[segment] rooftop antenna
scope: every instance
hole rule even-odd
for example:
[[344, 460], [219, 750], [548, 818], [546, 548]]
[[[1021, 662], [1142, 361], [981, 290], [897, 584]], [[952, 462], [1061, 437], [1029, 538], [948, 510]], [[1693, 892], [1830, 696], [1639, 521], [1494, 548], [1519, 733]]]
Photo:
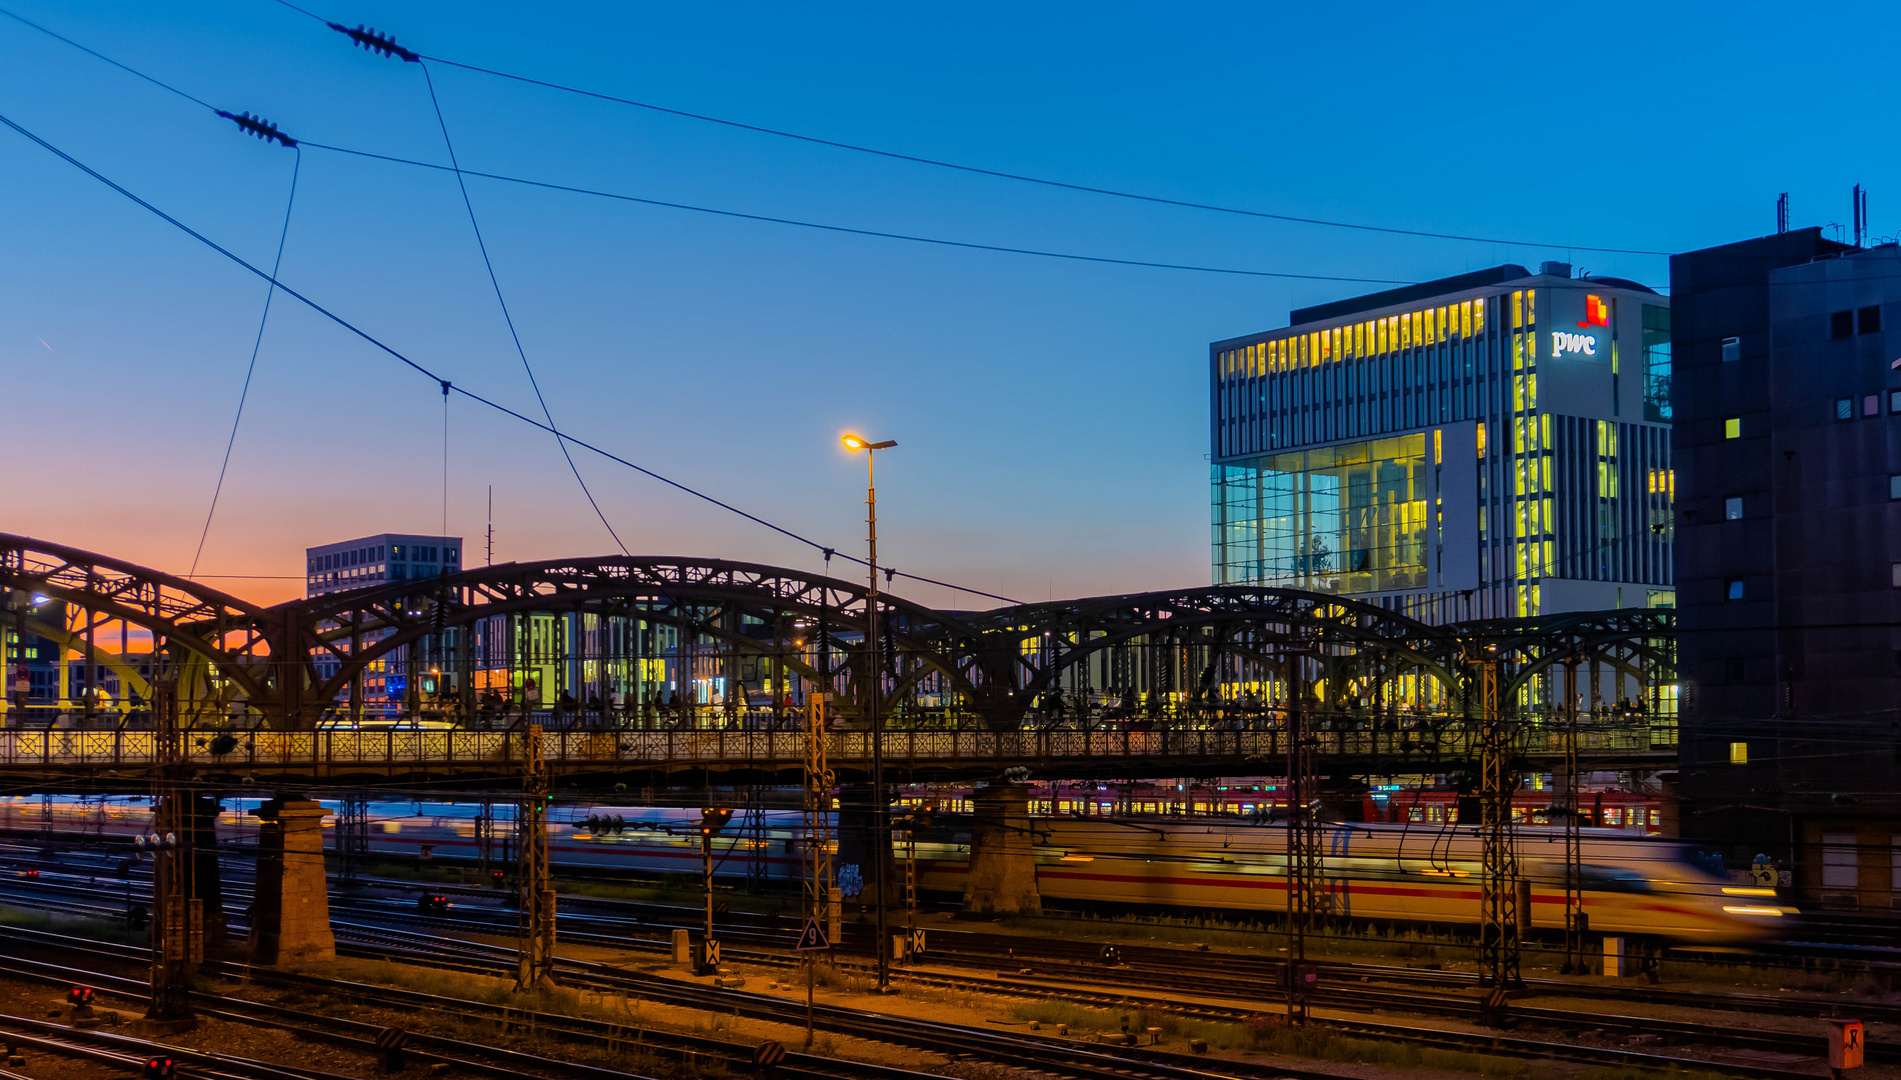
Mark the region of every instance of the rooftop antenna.
[[1779, 195], [1776, 204], [1776, 233], [1781, 234], [1789, 232], [1790, 204], [1790, 196], [1787, 191]]
[[1862, 246], [1867, 233], [1866, 190], [1858, 184], [1853, 187], [1852, 200], [1854, 245], [1858, 248]]
[[493, 488], [491, 483], [488, 487], [487, 501], [488, 505], [487, 516], [486, 543], [486, 565], [492, 566], [493, 562]]

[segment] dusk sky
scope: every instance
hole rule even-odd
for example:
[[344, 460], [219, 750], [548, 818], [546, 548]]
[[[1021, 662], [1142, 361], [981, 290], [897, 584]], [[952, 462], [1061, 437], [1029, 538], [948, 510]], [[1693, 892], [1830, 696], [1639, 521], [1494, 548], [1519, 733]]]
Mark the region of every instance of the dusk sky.
[[[1797, 225], [1847, 222], [1851, 184], [1866, 184], [1875, 234], [1896, 231], [1891, 73], [1853, 46], [1892, 39], [1901, 15], [1891, 6], [1680, 4], [1641, 8], [1565, 5], [543, 5], [310, 0], [324, 18], [382, 29], [421, 53], [733, 120], [998, 170], [1261, 211], [1527, 242], [1518, 244], [1411, 238], [1161, 206], [906, 163], [560, 93], [447, 66], [430, 65], [463, 167], [731, 211], [994, 245], [1223, 268], [1407, 282], [1544, 258], [1666, 287], [1667, 259], [1562, 246], [1678, 251], [1771, 232], [1776, 194], [1790, 191]], [[471, 196], [524, 346], [558, 425], [621, 456], [840, 550], [863, 554], [863, 462], [837, 445], [846, 429], [901, 443], [879, 459], [881, 556], [896, 567], [1027, 600], [1208, 583], [1207, 343], [1286, 324], [1289, 308], [1388, 286], [1082, 263], [825, 232], [469, 179]], [[265, 284], [10, 129], [0, 136], [0, 528], [184, 573], [197, 546], [265, 298]], [[437, 385], [281, 294], [273, 304], [230, 473], [200, 569], [227, 591], [270, 602], [302, 592], [302, 548], [380, 531], [435, 533], [441, 526], [444, 409]], [[462, 386], [539, 416], [486, 275], [453, 174], [305, 148], [280, 280]], [[1, 6], [223, 109], [264, 115], [299, 139], [438, 163], [448, 159], [420, 66], [369, 54], [315, 20], [272, 1], [166, 4], [0, 0]], [[254, 263], [270, 266], [297, 153], [243, 135], [226, 119], [10, 19], [0, 18], [0, 113]], [[449, 527], [478, 566], [491, 484], [497, 563], [615, 552], [549, 436], [463, 399], [449, 406]], [[607, 516], [635, 554], [706, 555], [822, 569], [813, 550], [579, 449], [575, 457]], [[902, 582], [893, 591], [944, 607], [993, 602]]]

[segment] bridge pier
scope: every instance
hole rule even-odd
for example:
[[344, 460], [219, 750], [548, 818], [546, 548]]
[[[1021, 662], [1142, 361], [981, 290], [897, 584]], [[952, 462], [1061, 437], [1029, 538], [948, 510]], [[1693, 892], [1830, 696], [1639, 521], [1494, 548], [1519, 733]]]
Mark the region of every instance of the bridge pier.
[[214, 796], [201, 795], [192, 798], [188, 810], [192, 817], [193, 855], [192, 873], [193, 877], [192, 896], [202, 903], [202, 940], [207, 951], [217, 950], [226, 940], [227, 930], [224, 912], [216, 831], [220, 808], [219, 800]]
[[971, 828], [969, 862], [964, 909], [969, 914], [1040, 914], [1041, 908], [1028, 807], [1029, 791], [1025, 784], [1006, 784], [981, 788], [973, 794], [974, 814]]
[[316, 802], [280, 796], [251, 812], [265, 823], [259, 830], [255, 909], [252, 916], [253, 963], [279, 965], [334, 960], [336, 947], [330, 925], [321, 820], [330, 812]]
[[[876, 798], [870, 784], [840, 784], [837, 826], [838, 856], [834, 866], [834, 873], [842, 872], [845, 867], [856, 866], [863, 886], [857, 901], [866, 904], [875, 903], [878, 883], [874, 881], [874, 856], [879, 838]], [[895, 854], [886, 860], [886, 879], [883, 883], [888, 904], [903, 902], [892, 887], [892, 873], [896, 859]], [[882, 838], [888, 850], [892, 840], [887, 831]]]

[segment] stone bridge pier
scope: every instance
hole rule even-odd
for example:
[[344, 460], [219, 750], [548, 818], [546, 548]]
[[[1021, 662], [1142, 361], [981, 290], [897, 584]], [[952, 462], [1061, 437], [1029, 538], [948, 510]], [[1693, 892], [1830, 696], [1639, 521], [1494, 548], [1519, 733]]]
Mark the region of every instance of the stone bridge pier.
[[330, 812], [316, 802], [281, 795], [251, 812], [263, 822], [259, 834], [252, 950], [253, 963], [283, 965], [332, 960], [335, 956], [335, 945], [330, 923], [321, 820]]
[[1028, 786], [1020, 784], [1000, 784], [975, 791], [965, 903], [966, 913], [993, 915], [1016, 914], [1040, 914], [1041, 906], [1033, 847]]

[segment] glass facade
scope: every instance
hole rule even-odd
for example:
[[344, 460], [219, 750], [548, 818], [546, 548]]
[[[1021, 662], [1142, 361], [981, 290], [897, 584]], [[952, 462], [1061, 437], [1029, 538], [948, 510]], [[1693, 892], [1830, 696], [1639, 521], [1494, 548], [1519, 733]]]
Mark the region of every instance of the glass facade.
[[[1422, 286], [1303, 313], [1303, 325], [1211, 346], [1213, 567], [1215, 583], [1248, 583], [1357, 596], [1434, 621], [1656, 604], [1670, 597], [1673, 489], [1668, 430], [1670, 359], [1668, 300], [1631, 282], [1605, 283], [1507, 266], [1486, 272], [1497, 285], [1473, 289], [1469, 276], [1437, 296]], [[1641, 359], [1641, 371], [1619, 372], [1620, 356]]]
[[1670, 308], [1647, 304], [1642, 307], [1642, 329], [1645, 371], [1645, 420], [1669, 423], [1672, 418], [1670, 399], [1672, 364], [1670, 334]]
[[1217, 572], [1220, 580], [1271, 583], [1328, 593], [1359, 593], [1422, 588], [1426, 585], [1428, 513], [1426, 435], [1416, 434], [1271, 455], [1250, 463], [1217, 466], [1214, 494], [1226, 534], [1216, 551], [1228, 562]]

